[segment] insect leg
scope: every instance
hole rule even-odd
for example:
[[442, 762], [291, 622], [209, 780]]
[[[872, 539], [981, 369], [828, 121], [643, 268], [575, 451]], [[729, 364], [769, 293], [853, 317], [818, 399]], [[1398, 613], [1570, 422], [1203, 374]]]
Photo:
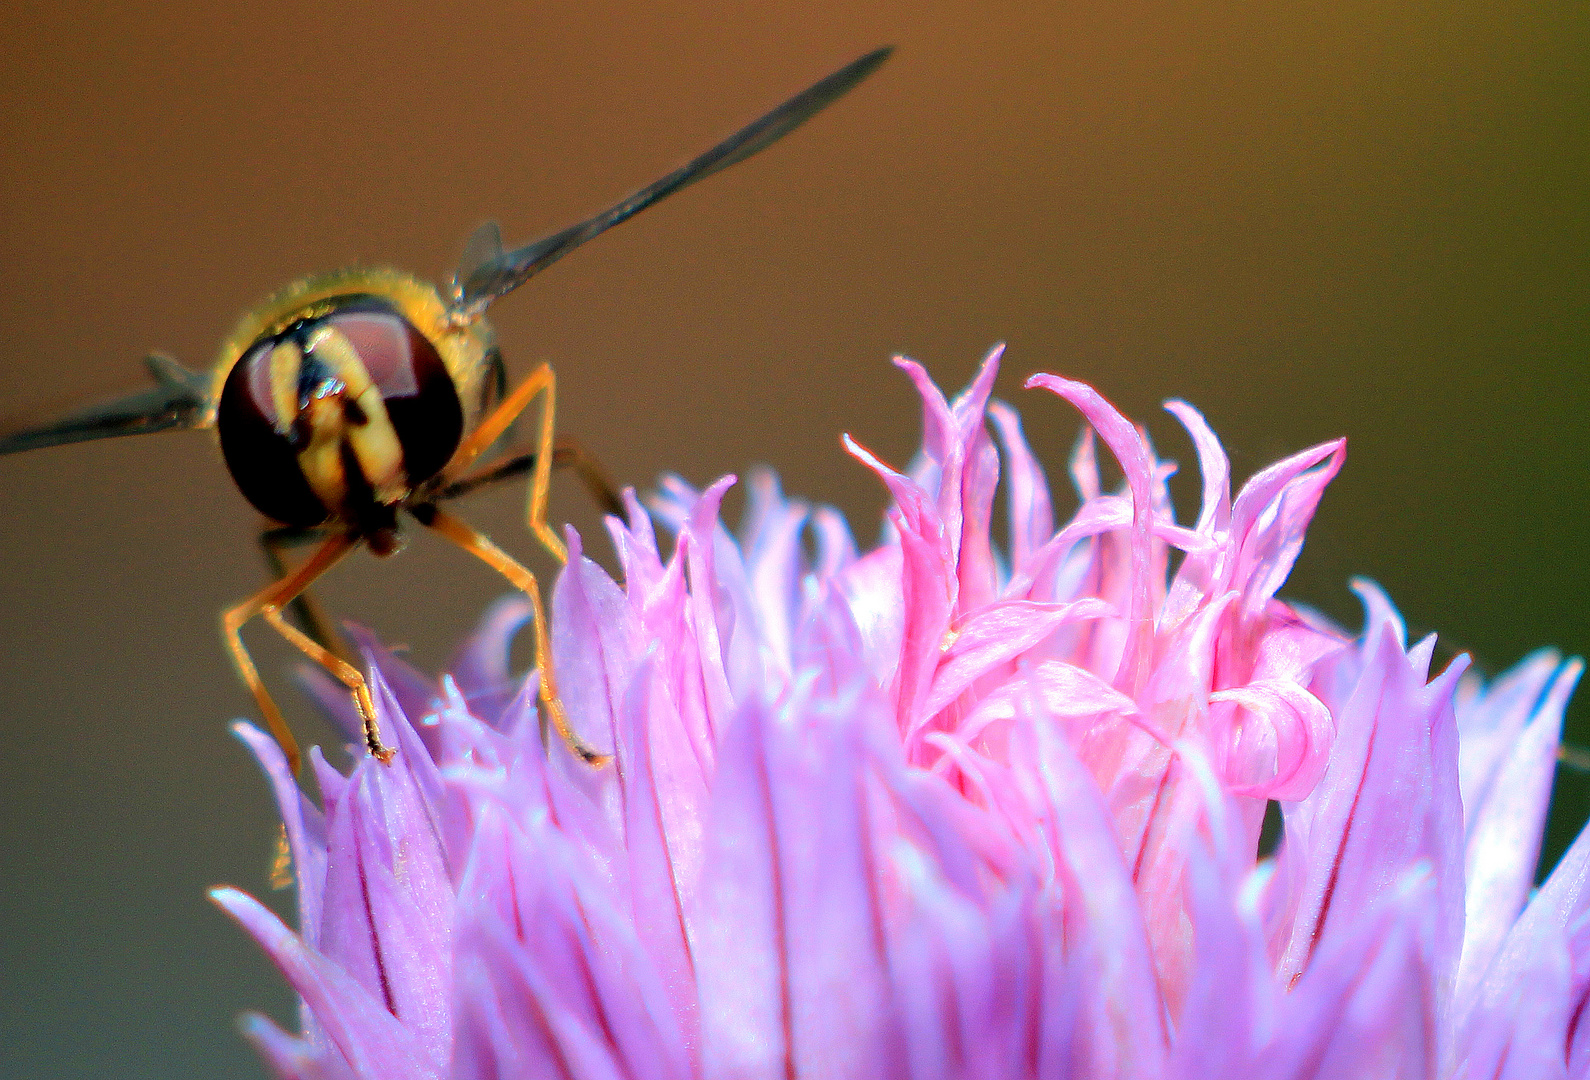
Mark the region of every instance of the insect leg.
[[[574, 439], [564, 436], [557, 440], [553, 449], [552, 469], [573, 468], [593, 501], [604, 513], [624, 517], [626, 509], [615, 485], [599, 461]], [[452, 481], [434, 492], [430, 497], [439, 501], [455, 499], [472, 493], [477, 490], [533, 471], [537, 457], [534, 451], [509, 452], [502, 460]]]
[[365, 679], [358, 669], [285, 620], [277, 606], [268, 606], [260, 613], [286, 640], [341, 681], [354, 696], [363, 725], [366, 745], [372, 755], [383, 762], [388, 762], [396, 751], [381, 744], [373, 700]]
[[[353, 663], [352, 655], [345, 642], [309, 591], [305, 589], [288, 605], [297, 624], [315, 642], [345, 662]], [[327, 535], [325, 529], [269, 526], [263, 529], [257, 538], [273, 580], [280, 580], [288, 577], [289, 569], [284, 553], [292, 548], [322, 541]]]
[[428, 495], [430, 499], [436, 501], [447, 501], [468, 495], [481, 488], [491, 486], [502, 481], [527, 474], [533, 471], [537, 458], [533, 451], [515, 451], [492, 465], [479, 469], [446, 483]]
[[[222, 612], [223, 639], [239, 676], [255, 697], [271, 733], [281, 747], [293, 772], [297, 773], [301, 760], [297, 744], [281, 713], [264, 685], [241, 637], [241, 628], [255, 615], [268, 614], [281, 630], [280, 610], [356, 546], [357, 540], [349, 534], [340, 533], [329, 538], [301, 565], [286, 577]], [[362, 694], [355, 688], [355, 694], [366, 729], [366, 737], [372, 752], [386, 759], [391, 753], [381, 746], [375, 726], [373, 704], [365, 686]], [[301, 648], [301, 644], [288, 634], [288, 640]]]
[[491, 411], [461, 442], [449, 463], [448, 472], [455, 475], [464, 471], [507, 430], [541, 390], [551, 381], [551, 368], [543, 363]]
[[[611, 477], [598, 459], [573, 437], [565, 436], [558, 439], [553, 449], [553, 468], [572, 468], [592, 499], [601, 509], [603, 513], [624, 519], [627, 513], [626, 508]], [[545, 508], [543, 504], [542, 511], [544, 516]]]
[[555, 379], [551, 366], [543, 362], [467, 436], [455, 452], [449, 468], [454, 472], [466, 468], [500, 437], [538, 394], [546, 393], [531, 471], [532, 477], [528, 518], [531, 530], [546, 549], [561, 562], [567, 561], [567, 552], [561, 540], [545, 521], [546, 503], [549, 489], [555, 410]]
[[423, 524], [495, 569], [528, 596], [532, 605], [535, 640], [535, 658], [540, 680], [540, 697], [558, 734], [575, 754], [593, 766], [604, 765], [610, 757], [587, 746], [573, 730], [557, 690], [550, 648], [547, 621], [538, 583], [534, 574], [496, 546], [491, 540], [461, 520], [429, 504], [412, 508], [413, 515]]

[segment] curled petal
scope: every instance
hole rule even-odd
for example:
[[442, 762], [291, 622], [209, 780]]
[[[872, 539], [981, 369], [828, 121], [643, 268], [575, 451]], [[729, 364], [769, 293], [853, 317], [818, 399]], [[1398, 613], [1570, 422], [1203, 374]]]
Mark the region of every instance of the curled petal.
[[980, 677], [1029, 650], [1060, 625], [1078, 619], [1098, 618], [1114, 612], [1104, 601], [1089, 599], [1066, 604], [1040, 604], [1028, 601], [1003, 601], [988, 605], [974, 612], [954, 633], [935, 674], [923, 713], [924, 718], [935, 714]]
[[1128, 620], [1130, 626], [1129, 640], [1115, 684], [1134, 693], [1146, 682], [1151, 622], [1151, 589], [1149, 577], [1153, 515], [1152, 485], [1154, 470], [1153, 458], [1138, 430], [1091, 386], [1045, 374], [1031, 376], [1025, 385], [1043, 387], [1068, 400], [1080, 410], [1111, 449], [1125, 473], [1134, 504], [1131, 540], [1132, 563]]
[[[1268, 680], [1215, 692], [1210, 697], [1210, 702], [1235, 704], [1243, 710], [1244, 718], [1237, 722], [1226, 759], [1229, 780], [1234, 794], [1285, 801], [1296, 801], [1308, 795], [1323, 776], [1335, 733], [1335, 724], [1326, 706], [1299, 684], [1284, 680]], [[1268, 765], [1269, 777], [1257, 780], [1249, 779]]]

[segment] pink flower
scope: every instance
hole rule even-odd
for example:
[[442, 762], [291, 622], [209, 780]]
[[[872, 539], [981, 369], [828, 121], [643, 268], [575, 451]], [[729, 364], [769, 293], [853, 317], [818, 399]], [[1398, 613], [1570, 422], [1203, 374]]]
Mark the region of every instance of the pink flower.
[[[1399, 616], [1374, 585], [1358, 583], [1368, 616], [1358, 639], [1276, 598], [1345, 447], [1328, 442], [1263, 470], [1232, 497], [1225, 454], [1195, 409], [1169, 404], [1198, 447], [1204, 503], [1194, 525], [1175, 524], [1160, 463], [1141, 432], [1089, 387], [1042, 374], [1030, 381], [1075, 404], [1090, 424], [1071, 461], [1081, 508], [1057, 531], [1047, 484], [1011, 408], [988, 402], [998, 351], [962, 396], [947, 402], [917, 364], [900, 361], [924, 400], [923, 451], [905, 473], [848, 444], [894, 498], [885, 542], [861, 555], [836, 514], [785, 499], [769, 474], [752, 478], [748, 519], [738, 541], [718, 522], [728, 478], [701, 492], [667, 481], [652, 508], [677, 539], [667, 559], [632, 496], [628, 524], [609, 520], [626, 587], [582, 557], [578, 535], [554, 596], [554, 652], [571, 717], [616, 762], [595, 772], [541, 737], [532, 681], [504, 697], [507, 641], [525, 615], [521, 602], [498, 607], [439, 687], [366, 641], [392, 765], [362, 759], [346, 777], [313, 755], [322, 806], [301, 795], [271, 740], [239, 724], [275, 787], [297, 870], [299, 931], [235, 889], [212, 894], [273, 957], [303, 1000], [297, 1036], [255, 1016], [244, 1027], [278, 1076], [327, 1080], [562, 1076], [584, 1078], [1098, 1077], [1169, 1078], [1579, 1077], [1590, 1074], [1590, 1026], [1578, 1023], [1590, 986], [1590, 841], [1582, 836], [1539, 892], [1530, 895], [1564, 706], [1582, 665], [1542, 652], [1487, 688], [1456, 662], [1430, 679], [1431, 639], [1408, 648]], [[1275, 856], [1258, 859], [1259, 828], [1270, 800], [1281, 804], [1285, 833]], [[1105, 492], [1095, 465], [1095, 432], [1123, 467], [1124, 490]], [[1009, 493], [1008, 550], [989, 538], [1001, 470]]]

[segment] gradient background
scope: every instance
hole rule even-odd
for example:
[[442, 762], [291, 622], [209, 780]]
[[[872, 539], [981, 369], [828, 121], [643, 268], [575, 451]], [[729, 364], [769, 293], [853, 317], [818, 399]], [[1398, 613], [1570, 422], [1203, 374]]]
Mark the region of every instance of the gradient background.
[[[914, 396], [887, 358], [908, 351], [955, 389], [994, 340], [1011, 343], [1002, 383], [1057, 478], [1079, 421], [1063, 402], [1017, 389], [1038, 368], [1088, 379], [1151, 429], [1163, 453], [1193, 464], [1190, 445], [1158, 403], [1175, 395], [1199, 404], [1226, 442], [1239, 477], [1317, 440], [1346, 433], [1351, 447], [1286, 592], [1358, 626], [1350, 574], [1381, 580], [1413, 625], [1495, 673], [1541, 643], [1590, 650], [1585, 541], [1590, 347], [1590, 10], [1582, 4], [1284, 3], [869, 3], [862, 12], [802, 5], [577, 5], [389, 3], [363, 10], [281, 4], [140, 5], [138, 14], [61, 0], [4, 19], [0, 316], [6, 329], [0, 413], [42, 409], [138, 384], [148, 348], [203, 366], [238, 314], [295, 275], [355, 262], [389, 263], [441, 280], [476, 223], [496, 216], [513, 243], [562, 227], [662, 173], [836, 66], [883, 42], [900, 51], [865, 87], [775, 149], [662, 205], [593, 244], [499, 306], [493, 317], [514, 371], [549, 358], [561, 376], [562, 429], [579, 434], [624, 481], [643, 485], [668, 468], [697, 483], [766, 460], [801, 494], [835, 503], [871, 538], [883, 503], [881, 487], [839, 450], [841, 429], [903, 463], [918, 434]], [[265, 786], [225, 723], [254, 710], [219, 649], [215, 613], [262, 584], [250, 515], [205, 435], [167, 435], [0, 459], [0, 1008], [0, 1075], [40, 1077], [258, 1076], [230, 1021], [247, 1006], [288, 1017], [289, 994], [252, 945], [202, 898], [217, 881], [263, 892], [274, 823]], [[326, 584], [324, 599], [436, 666], [502, 584], [424, 536], [389, 564], [360, 557]], [[518, 488], [478, 499], [469, 515], [517, 552], [529, 555]], [[283, 674], [288, 655], [257, 630], [250, 640], [306, 742], [328, 738]], [[1563, 773], [1553, 839], [1559, 846], [1585, 816], [1586, 778]], [[606, 556], [593, 514], [565, 482], [553, 506]], [[1174, 487], [1183, 517], [1196, 515], [1196, 469]], [[1590, 708], [1572, 713], [1572, 738], [1590, 742]]]

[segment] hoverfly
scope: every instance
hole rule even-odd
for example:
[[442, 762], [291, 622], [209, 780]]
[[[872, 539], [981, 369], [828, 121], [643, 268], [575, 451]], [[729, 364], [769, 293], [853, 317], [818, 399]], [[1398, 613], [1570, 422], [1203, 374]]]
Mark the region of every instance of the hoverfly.
[[[386, 762], [395, 752], [381, 742], [372, 696], [363, 674], [335, 648], [307, 604], [306, 589], [358, 546], [387, 557], [400, 547], [400, 512], [498, 570], [531, 600], [540, 699], [558, 735], [588, 762], [599, 765], [605, 757], [583, 744], [568, 722], [552, 668], [546, 618], [536, 576], [482, 534], [438, 504], [490, 483], [529, 472], [528, 526], [541, 545], [562, 563], [568, 552], [546, 519], [551, 467], [570, 465], [609, 511], [622, 507], [595, 461], [570, 442], [554, 447], [555, 377], [544, 362], [508, 394], [506, 368], [484, 314], [489, 305], [577, 247], [667, 196], [765, 149], [853, 88], [889, 57], [884, 47], [844, 66], [681, 167], [588, 220], [519, 248], [503, 251], [497, 226], [488, 222], [470, 238], [448, 292], [388, 269], [349, 269], [297, 280], [246, 315], [221, 347], [211, 374], [191, 371], [165, 355], [146, 358], [154, 388], [0, 437], [0, 454], [169, 429], [213, 429], [229, 472], [245, 498], [276, 526], [260, 537], [277, 572], [271, 585], [222, 612], [223, 636], [229, 656], [296, 774], [301, 760], [296, 741], [261, 679], [240, 632], [257, 615], [354, 695], [369, 753]], [[477, 468], [538, 396], [543, 399], [533, 450]], [[279, 558], [282, 547], [314, 542], [313, 553], [291, 570]], [[305, 629], [288, 622], [283, 611], [295, 605]]]

